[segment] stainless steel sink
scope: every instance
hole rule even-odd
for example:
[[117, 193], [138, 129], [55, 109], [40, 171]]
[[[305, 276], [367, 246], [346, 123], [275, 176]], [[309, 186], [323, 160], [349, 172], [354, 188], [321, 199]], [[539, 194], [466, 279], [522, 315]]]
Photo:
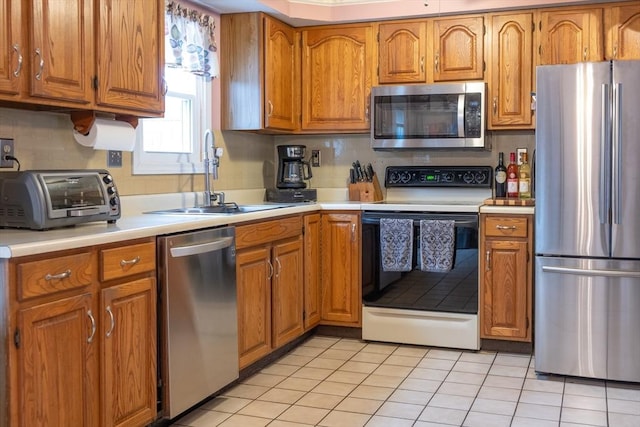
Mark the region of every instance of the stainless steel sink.
[[250, 213], [253, 212], [269, 210], [292, 206], [289, 204], [271, 204], [249, 205], [237, 205], [233, 203], [229, 204], [211, 206], [193, 207], [169, 209], [144, 212], [146, 214], [188, 215], [210, 215]]

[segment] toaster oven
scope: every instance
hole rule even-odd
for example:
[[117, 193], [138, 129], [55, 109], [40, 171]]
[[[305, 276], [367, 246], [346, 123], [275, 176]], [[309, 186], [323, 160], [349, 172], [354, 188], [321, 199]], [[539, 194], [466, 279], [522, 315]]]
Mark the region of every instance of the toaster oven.
[[113, 224], [121, 215], [119, 195], [113, 179], [107, 170], [32, 170], [28, 171], [17, 171], [0, 173], [0, 227], [40, 230], [69, 226], [96, 221], [106, 221]]

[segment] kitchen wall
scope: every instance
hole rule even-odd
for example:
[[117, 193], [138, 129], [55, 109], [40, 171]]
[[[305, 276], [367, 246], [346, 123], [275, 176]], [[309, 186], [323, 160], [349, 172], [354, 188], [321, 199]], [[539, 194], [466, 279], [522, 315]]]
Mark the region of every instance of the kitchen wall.
[[[369, 148], [369, 135], [268, 136], [242, 132], [216, 132], [216, 143], [225, 149], [219, 171], [219, 179], [213, 183], [216, 190], [248, 189], [263, 188], [274, 185], [277, 166], [276, 146], [282, 144], [301, 144], [306, 146], [310, 157], [311, 149], [320, 149], [322, 166], [313, 169], [312, 188], [346, 188], [349, 167], [356, 158], [362, 163], [372, 163], [378, 175], [382, 177], [386, 166], [402, 164], [429, 165], [496, 165], [499, 151], [509, 152], [524, 147], [531, 153], [535, 146], [535, 139], [532, 131], [489, 133], [493, 148], [489, 151], [463, 151], [439, 150], [417, 151], [375, 151]], [[107, 152], [82, 146], [73, 139], [73, 126], [67, 114], [0, 108], [0, 138], [13, 138], [15, 142], [15, 154], [24, 169], [74, 169], [107, 168]], [[203, 190], [203, 175], [131, 175], [131, 153], [123, 152], [123, 168], [110, 168], [122, 195], [167, 193]]]

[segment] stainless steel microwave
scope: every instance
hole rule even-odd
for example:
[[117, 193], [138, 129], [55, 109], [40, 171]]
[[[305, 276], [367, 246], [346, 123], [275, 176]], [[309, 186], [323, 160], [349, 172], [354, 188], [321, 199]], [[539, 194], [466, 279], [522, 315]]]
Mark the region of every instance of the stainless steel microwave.
[[475, 148], [485, 149], [485, 82], [460, 82], [451, 83], [416, 85], [394, 85], [373, 87], [371, 94], [372, 118], [371, 135], [371, 145], [373, 149]]

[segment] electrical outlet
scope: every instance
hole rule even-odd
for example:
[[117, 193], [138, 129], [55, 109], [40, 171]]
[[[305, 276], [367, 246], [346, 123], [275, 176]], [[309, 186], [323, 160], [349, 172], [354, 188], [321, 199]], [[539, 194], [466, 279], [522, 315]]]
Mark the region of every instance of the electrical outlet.
[[312, 150], [311, 161], [311, 166], [314, 167], [320, 167], [321, 165], [321, 159], [320, 150]]
[[14, 165], [14, 161], [6, 158], [6, 156], [14, 156], [14, 139], [0, 139], [0, 168], [12, 168]]
[[122, 167], [122, 151], [114, 150], [109, 150], [108, 152], [107, 165], [108, 167], [113, 168], [117, 168]]

